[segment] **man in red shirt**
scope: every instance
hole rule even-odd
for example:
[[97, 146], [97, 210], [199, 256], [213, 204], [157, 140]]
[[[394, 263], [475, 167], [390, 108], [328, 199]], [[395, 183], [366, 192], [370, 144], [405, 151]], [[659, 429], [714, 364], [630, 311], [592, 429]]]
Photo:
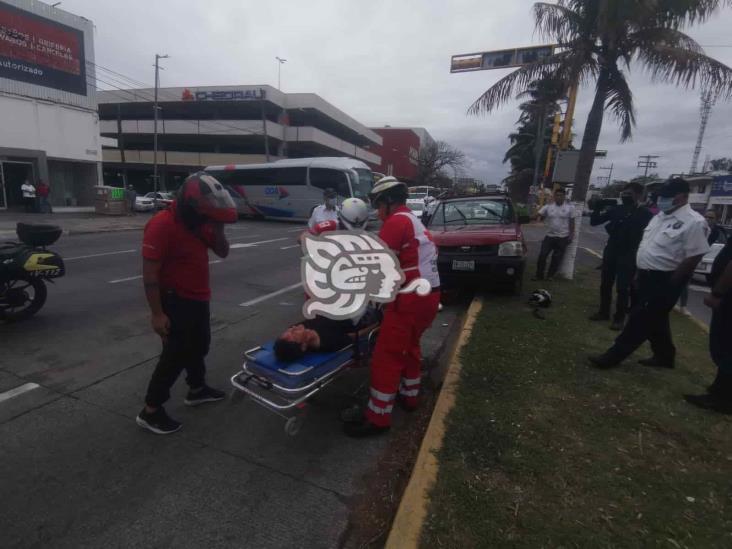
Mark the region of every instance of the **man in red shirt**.
[[171, 207], [156, 214], [145, 227], [142, 250], [144, 287], [151, 314], [152, 328], [162, 339], [163, 349], [148, 386], [144, 407], [135, 420], [139, 425], [157, 434], [168, 434], [178, 430], [182, 425], [168, 416], [163, 406], [170, 396], [170, 389], [185, 368], [190, 389], [184, 403], [191, 406], [224, 399], [225, 394], [205, 384], [205, 359], [210, 343], [210, 298], [208, 252], [209, 247], [221, 258], [229, 254], [229, 244], [224, 234], [223, 223], [234, 223], [237, 218], [236, 208], [230, 196], [217, 180], [208, 174], [200, 172], [188, 177], [181, 187]]
[[440, 299], [440, 282], [436, 263], [437, 251], [429, 233], [422, 223], [405, 204], [408, 197], [408, 190], [405, 184], [392, 177], [385, 177], [376, 183], [370, 194], [372, 205], [377, 208], [383, 224], [379, 236], [396, 254], [406, 278], [404, 286], [417, 278], [426, 279], [433, 289], [429, 295], [421, 296], [415, 293], [399, 294], [396, 300], [386, 306], [378, 338], [372, 359], [370, 375], [370, 396], [365, 414], [359, 421], [347, 422], [343, 427], [347, 435], [355, 437], [370, 436], [386, 432], [391, 425], [391, 414], [395, 400], [408, 411], [417, 408], [421, 377], [421, 355], [420, 342], [422, 334], [432, 323], [437, 313]]

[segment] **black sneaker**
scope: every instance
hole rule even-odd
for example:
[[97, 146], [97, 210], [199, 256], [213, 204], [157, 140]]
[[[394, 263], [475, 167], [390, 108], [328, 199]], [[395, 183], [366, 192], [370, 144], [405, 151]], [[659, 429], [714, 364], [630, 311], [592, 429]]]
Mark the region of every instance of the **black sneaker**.
[[671, 369], [675, 367], [674, 361], [672, 360], [669, 362], [665, 362], [658, 359], [654, 356], [648, 358], [637, 360], [638, 364], [648, 367]]
[[181, 423], [176, 421], [167, 415], [165, 410], [161, 405], [155, 412], [147, 413], [144, 408], [136, 418], [136, 422], [139, 426], [152, 432], [161, 435], [174, 433], [182, 427]]
[[205, 403], [219, 401], [224, 399], [226, 395], [224, 392], [210, 387], [205, 384], [198, 392], [189, 391], [184, 401], [185, 404], [189, 406], [196, 406]]
[[619, 366], [622, 361], [616, 359], [608, 353], [605, 353], [601, 355], [597, 355], [589, 356], [588, 359], [592, 366], [599, 369], [611, 369]]

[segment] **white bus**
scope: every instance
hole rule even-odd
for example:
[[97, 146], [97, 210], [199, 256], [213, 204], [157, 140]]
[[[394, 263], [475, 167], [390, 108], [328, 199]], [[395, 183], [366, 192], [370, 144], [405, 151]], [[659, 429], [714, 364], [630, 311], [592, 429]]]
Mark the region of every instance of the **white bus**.
[[340, 202], [349, 196], [368, 200], [368, 195], [373, 185], [373, 176], [369, 167], [357, 159], [334, 157], [317, 157], [310, 158], [280, 160], [266, 164], [255, 164], [216, 166], [209, 166], [204, 170], [221, 182], [233, 196], [240, 214], [244, 215], [274, 219], [307, 220], [315, 206], [323, 202], [323, 190], [331, 187], [338, 193]]

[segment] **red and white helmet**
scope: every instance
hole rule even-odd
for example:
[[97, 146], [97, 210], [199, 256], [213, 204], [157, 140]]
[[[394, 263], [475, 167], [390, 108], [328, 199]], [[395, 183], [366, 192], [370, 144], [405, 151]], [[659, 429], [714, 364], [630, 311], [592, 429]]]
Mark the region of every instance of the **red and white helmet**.
[[339, 220], [344, 227], [349, 230], [364, 229], [369, 219], [369, 208], [363, 200], [356, 198], [349, 198], [343, 201], [338, 212], [338, 216]]
[[235, 203], [226, 189], [212, 176], [204, 172], [199, 172], [189, 176], [183, 183], [177, 193], [177, 203], [181, 208], [193, 210], [199, 216], [205, 220], [222, 223], [235, 223], [238, 217]]

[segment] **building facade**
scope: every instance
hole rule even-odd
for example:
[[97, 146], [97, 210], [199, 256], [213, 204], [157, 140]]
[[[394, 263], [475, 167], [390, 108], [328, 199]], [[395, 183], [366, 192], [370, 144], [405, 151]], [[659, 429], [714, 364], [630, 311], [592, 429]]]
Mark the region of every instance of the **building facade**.
[[[270, 86], [215, 86], [205, 87], [161, 88], [159, 92], [158, 149], [158, 185], [160, 189], [175, 189], [188, 174], [210, 165], [260, 163], [282, 159], [321, 156], [339, 156], [356, 158], [370, 164], [379, 163], [381, 159], [369, 149], [381, 145], [381, 137], [317, 95], [306, 93], [284, 93]], [[149, 89], [99, 91], [97, 95], [102, 136], [116, 139], [118, 145], [102, 150], [105, 183], [117, 186], [127, 183], [133, 184], [138, 192], [148, 192], [154, 188], [154, 89]]]
[[380, 164], [372, 164], [372, 169], [383, 174], [393, 176], [410, 184], [416, 183], [418, 177], [419, 153], [422, 148], [435, 142], [425, 128], [394, 127], [386, 126], [371, 129], [382, 137], [383, 141], [382, 145], [370, 149], [381, 158]]
[[37, 184], [41, 179], [51, 184], [50, 202], [55, 206], [92, 206], [94, 198], [94, 186], [98, 184], [101, 173], [101, 143], [94, 85], [94, 72], [93, 22], [35, 0], [0, 0], [0, 134], [0, 209], [19, 207], [22, 202], [21, 185], [26, 181]]

